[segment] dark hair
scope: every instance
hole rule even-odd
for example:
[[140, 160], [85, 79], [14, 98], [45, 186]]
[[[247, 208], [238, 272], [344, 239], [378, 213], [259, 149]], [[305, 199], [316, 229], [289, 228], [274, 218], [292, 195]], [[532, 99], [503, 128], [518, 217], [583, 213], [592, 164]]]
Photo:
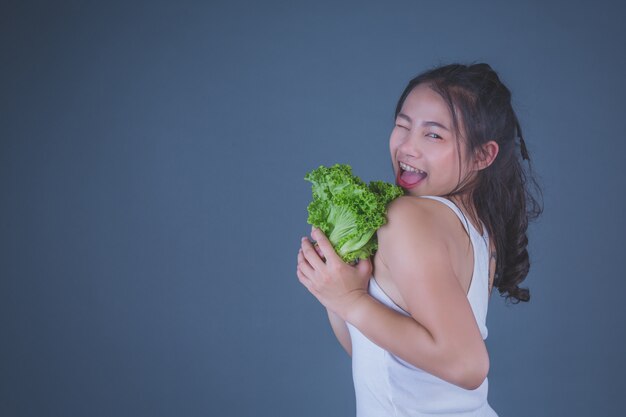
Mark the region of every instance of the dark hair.
[[[427, 71], [412, 79], [407, 85], [396, 106], [395, 117], [399, 114], [407, 96], [417, 85], [425, 84], [441, 95], [449, 107], [457, 137], [466, 142], [469, 155], [474, 155], [483, 150], [482, 145], [491, 140], [497, 142], [500, 150], [491, 165], [479, 171], [473, 183], [464, 182], [460, 177], [458, 187], [448, 195], [456, 195], [469, 191], [478, 217], [483, 221], [494, 244], [497, 254], [494, 286], [508, 300], [512, 299], [514, 304], [531, 299], [529, 289], [518, 287], [529, 272], [530, 263], [527, 248], [528, 243], [527, 232], [528, 222], [539, 216], [543, 209], [538, 197], [533, 196], [533, 191], [541, 195], [541, 190], [532, 174], [532, 168], [518, 119], [512, 107], [510, 91], [500, 80], [496, 72], [486, 63], [468, 65], [450, 64]], [[523, 169], [523, 160], [528, 161], [528, 170]], [[460, 154], [460, 142], [457, 146]]]

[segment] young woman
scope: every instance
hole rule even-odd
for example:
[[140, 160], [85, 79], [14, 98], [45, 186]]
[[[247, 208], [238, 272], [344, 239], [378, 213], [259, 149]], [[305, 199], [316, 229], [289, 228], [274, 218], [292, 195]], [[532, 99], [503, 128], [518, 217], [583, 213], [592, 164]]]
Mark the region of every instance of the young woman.
[[391, 160], [398, 185], [404, 188], [406, 195], [393, 201], [388, 208], [388, 222], [377, 231], [379, 248], [374, 257], [353, 266], [342, 262], [321, 230], [313, 229], [312, 234], [320, 249], [303, 237], [298, 257], [297, 275], [300, 281], [327, 309], [331, 325], [340, 343], [352, 358], [358, 416], [498, 416], [487, 402], [489, 359], [484, 340], [487, 336], [486, 319], [488, 300], [494, 285], [502, 295], [516, 302], [529, 300], [529, 290], [518, 287], [529, 271], [526, 231], [529, 219], [539, 216], [541, 208], [527, 186], [535, 183], [522, 167], [528, 155], [517, 118], [512, 108], [510, 92], [488, 64], [466, 65], [453, 64], [430, 70], [411, 80], [399, 99], [395, 113], [395, 124], [390, 137]]

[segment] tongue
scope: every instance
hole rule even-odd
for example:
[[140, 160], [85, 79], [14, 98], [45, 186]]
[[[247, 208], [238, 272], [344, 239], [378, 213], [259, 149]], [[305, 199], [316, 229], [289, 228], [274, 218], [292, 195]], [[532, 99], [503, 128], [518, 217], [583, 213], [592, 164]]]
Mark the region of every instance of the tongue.
[[419, 173], [408, 171], [403, 171], [401, 175], [401, 178], [403, 182], [409, 185], [413, 185], [421, 180], [426, 177], [426, 173]]

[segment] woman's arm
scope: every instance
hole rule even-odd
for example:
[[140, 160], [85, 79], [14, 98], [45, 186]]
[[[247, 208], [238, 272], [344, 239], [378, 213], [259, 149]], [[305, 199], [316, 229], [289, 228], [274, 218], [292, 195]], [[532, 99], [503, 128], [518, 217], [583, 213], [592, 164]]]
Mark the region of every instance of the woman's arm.
[[345, 349], [350, 357], [352, 353], [352, 349], [351, 340], [348, 328], [346, 322], [338, 315], [329, 309], [327, 309], [329, 320], [334, 333], [342, 347]]
[[388, 223], [378, 230], [379, 253], [401, 295], [410, 317], [400, 314], [377, 301], [367, 293], [368, 274], [372, 271], [370, 262], [359, 262], [355, 268], [342, 262], [323, 233], [313, 234], [327, 259], [325, 263], [305, 238], [301, 244], [305, 260], [299, 264], [298, 275], [302, 283], [330, 310], [357, 328], [373, 342], [417, 367], [465, 389], [475, 389], [485, 380], [489, 366], [488, 354], [466, 295], [453, 272], [446, 240], [442, 235], [441, 219], [433, 213], [432, 206], [425, 205], [423, 200], [401, 196], [389, 205], [388, 212]]
[[457, 386], [470, 390], [478, 388], [486, 378], [489, 367], [489, 361], [485, 346], [473, 342], [464, 346], [460, 340], [435, 338], [428, 329], [410, 317], [402, 315], [380, 303], [370, 296], [366, 296], [354, 307], [346, 320], [356, 327], [369, 339], [379, 346], [419, 368]]
[[442, 223], [433, 212], [432, 205], [425, 205], [423, 200], [402, 197], [392, 202], [388, 209], [388, 223], [378, 230], [379, 255], [389, 270], [391, 278], [398, 289], [411, 316], [407, 317], [388, 308], [369, 296], [359, 298], [358, 304], [354, 302], [344, 318], [375, 343], [412, 364], [438, 377], [467, 389], [475, 389], [483, 382], [487, 375], [489, 367], [488, 353], [466, 295], [453, 271], [447, 242], [442, 233]]

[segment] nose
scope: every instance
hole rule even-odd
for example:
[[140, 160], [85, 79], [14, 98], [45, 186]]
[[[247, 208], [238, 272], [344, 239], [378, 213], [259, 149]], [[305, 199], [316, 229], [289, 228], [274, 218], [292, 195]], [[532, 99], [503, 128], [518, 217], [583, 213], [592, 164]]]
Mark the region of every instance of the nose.
[[399, 147], [399, 151], [404, 155], [408, 157], [419, 158], [422, 154], [420, 149], [419, 142], [415, 134], [412, 133], [407, 135], [401, 143]]

